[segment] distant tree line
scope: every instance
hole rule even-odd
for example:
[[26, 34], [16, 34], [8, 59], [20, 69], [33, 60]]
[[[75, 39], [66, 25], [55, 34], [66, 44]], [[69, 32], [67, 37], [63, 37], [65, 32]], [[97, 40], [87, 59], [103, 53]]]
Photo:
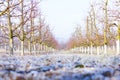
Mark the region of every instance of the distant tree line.
[[109, 0], [103, 0], [99, 2], [96, 1], [95, 3], [95, 1], [91, 3], [89, 9], [88, 14], [85, 19], [85, 23], [84, 25], [80, 24], [76, 27], [74, 32], [67, 44], [67, 47], [68, 49], [76, 47], [85, 46], [111, 46], [115, 45], [116, 40], [120, 40], [119, 36], [120, 32], [120, 25], [116, 23], [119, 23], [120, 19], [120, 0], [115, 0], [112, 2]]

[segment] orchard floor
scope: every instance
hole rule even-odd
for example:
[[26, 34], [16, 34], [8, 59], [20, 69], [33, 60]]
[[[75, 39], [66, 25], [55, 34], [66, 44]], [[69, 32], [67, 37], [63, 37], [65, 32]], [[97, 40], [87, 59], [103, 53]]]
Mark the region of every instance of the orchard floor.
[[61, 52], [57, 53], [47, 54], [38, 55], [34, 56], [30, 55], [21, 56], [13, 55], [14, 56], [5, 55], [1, 54], [0, 59], [0, 80], [120, 80], [120, 55], [108, 55], [110, 54], [104, 55], [93, 55], [73, 53]]

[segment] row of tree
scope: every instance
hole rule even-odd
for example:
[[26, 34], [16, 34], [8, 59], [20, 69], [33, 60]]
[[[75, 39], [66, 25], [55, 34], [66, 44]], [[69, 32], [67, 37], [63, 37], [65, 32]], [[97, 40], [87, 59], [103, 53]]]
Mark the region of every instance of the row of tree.
[[0, 44], [8, 44], [10, 52], [10, 54], [14, 54], [14, 48], [16, 48], [16, 46], [21, 47], [21, 55], [24, 55], [24, 50], [25, 48], [29, 49], [29, 50], [31, 54], [32, 48], [32, 47], [37, 45], [37, 47], [42, 44], [49, 46], [47, 47], [57, 48], [58, 46], [58, 44], [56, 40], [51, 32], [50, 28], [48, 27], [50, 26], [45, 23], [45, 20], [41, 13], [40, 8], [40, 2], [42, 1], [36, 0], [0, 0], [0, 32]]
[[109, 0], [103, 0], [99, 2], [95, 2], [95, 1], [90, 4], [90, 8], [88, 12], [88, 15], [86, 16], [85, 23], [84, 25], [78, 25], [75, 30], [72, 36], [68, 42], [67, 44], [67, 48], [71, 48], [83, 46], [104, 46], [105, 50], [107, 45], [111, 46], [115, 44], [116, 40], [120, 40], [120, 25], [118, 24], [120, 20], [120, 0], [113, 0], [115, 1]]

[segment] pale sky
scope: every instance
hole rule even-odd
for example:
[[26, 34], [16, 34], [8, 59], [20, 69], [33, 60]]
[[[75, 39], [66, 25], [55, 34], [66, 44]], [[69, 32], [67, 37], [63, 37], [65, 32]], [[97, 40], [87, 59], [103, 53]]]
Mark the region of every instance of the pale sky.
[[41, 9], [42, 13], [45, 17], [47, 24], [49, 24], [51, 29], [52, 29], [52, 31], [58, 41], [62, 41], [64, 42], [68, 40], [73, 32], [74, 32], [74, 28], [78, 25], [76, 24], [81, 24], [81, 23], [83, 24], [89, 8], [90, 4], [90, 0], [42, 0], [41, 5]]

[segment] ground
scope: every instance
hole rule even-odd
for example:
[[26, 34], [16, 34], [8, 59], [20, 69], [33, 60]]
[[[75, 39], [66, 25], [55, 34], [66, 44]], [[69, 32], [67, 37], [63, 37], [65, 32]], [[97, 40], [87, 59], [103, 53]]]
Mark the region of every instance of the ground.
[[0, 57], [0, 80], [120, 80], [120, 56], [118, 55], [91, 55], [87, 54], [71, 53], [60, 52], [58, 53], [54, 53], [37, 55], [31, 56], [33, 55], [19, 56], [15, 55], [11, 56], [2, 54]]

